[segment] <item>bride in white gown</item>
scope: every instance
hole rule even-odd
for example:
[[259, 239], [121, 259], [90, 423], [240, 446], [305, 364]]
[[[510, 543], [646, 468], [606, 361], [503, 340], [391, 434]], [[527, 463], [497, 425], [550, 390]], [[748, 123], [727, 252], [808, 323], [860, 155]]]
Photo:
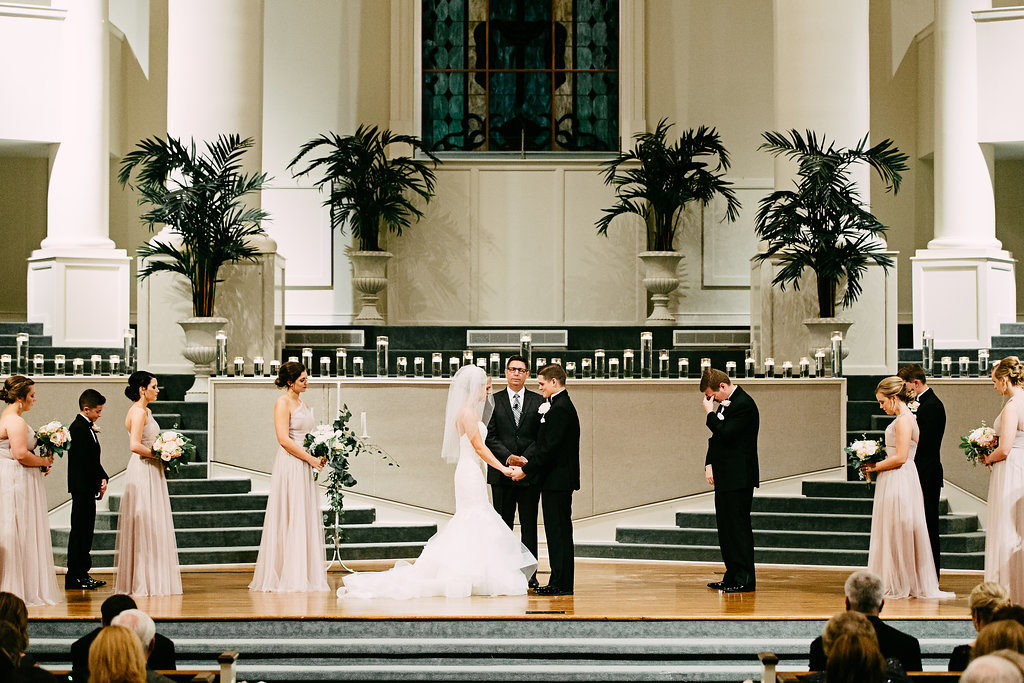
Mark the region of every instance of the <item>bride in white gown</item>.
[[527, 580], [536, 570], [537, 560], [511, 531], [488, 501], [486, 467], [490, 465], [509, 477], [518, 469], [502, 465], [484, 444], [487, 429], [481, 418], [485, 404], [490, 400], [491, 381], [483, 369], [471, 364], [461, 368], [452, 379], [446, 410], [442, 456], [446, 463], [457, 463], [455, 474], [455, 514], [447, 524], [429, 540], [414, 565], [400, 560], [393, 569], [381, 572], [357, 572], [344, 578], [344, 585], [338, 589], [338, 598], [386, 598], [403, 599], [434, 596], [465, 597], [472, 595], [524, 595], [527, 591]]

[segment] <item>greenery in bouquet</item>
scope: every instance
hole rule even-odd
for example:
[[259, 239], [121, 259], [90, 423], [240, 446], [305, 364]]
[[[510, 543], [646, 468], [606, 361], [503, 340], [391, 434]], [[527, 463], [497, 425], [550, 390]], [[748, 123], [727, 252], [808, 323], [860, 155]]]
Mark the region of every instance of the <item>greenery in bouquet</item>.
[[869, 440], [864, 438], [853, 442], [843, 450], [847, 455], [847, 462], [848, 466], [857, 470], [861, 479], [866, 479], [868, 483], [871, 483], [870, 475], [866, 476], [861, 468], [865, 465], [876, 463], [885, 459], [886, 455], [884, 445], [875, 440]]
[[39, 428], [36, 432], [37, 446], [48, 455], [63, 457], [69, 448], [71, 442], [71, 438], [69, 429], [58, 421], [52, 421]]
[[998, 436], [993, 428], [987, 426], [983, 420], [980, 428], [972, 430], [969, 434], [961, 436], [959, 447], [964, 453], [967, 460], [975, 466], [987, 456], [991, 454], [998, 446]]
[[172, 472], [176, 471], [182, 464], [195, 455], [196, 449], [191, 439], [176, 431], [166, 430], [159, 434], [152, 447], [153, 452], [163, 463], [165, 470]]

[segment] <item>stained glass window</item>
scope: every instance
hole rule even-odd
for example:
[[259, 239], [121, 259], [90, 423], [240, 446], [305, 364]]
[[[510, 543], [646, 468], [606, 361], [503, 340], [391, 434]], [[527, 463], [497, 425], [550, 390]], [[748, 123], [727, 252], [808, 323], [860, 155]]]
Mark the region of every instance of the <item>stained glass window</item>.
[[432, 150], [487, 151], [614, 151], [618, 147], [618, 0], [422, 0], [422, 140]]

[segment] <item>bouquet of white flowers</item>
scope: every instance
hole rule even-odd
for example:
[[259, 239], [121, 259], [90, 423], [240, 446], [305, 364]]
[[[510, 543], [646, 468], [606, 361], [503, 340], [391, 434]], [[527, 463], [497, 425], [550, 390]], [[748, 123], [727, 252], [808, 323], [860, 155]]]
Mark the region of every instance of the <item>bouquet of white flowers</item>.
[[870, 475], [865, 476], [861, 466], [881, 461], [886, 458], [886, 452], [883, 444], [876, 440], [861, 439], [852, 443], [844, 449], [847, 455], [847, 462], [849, 467], [855, 468], [858, 472], [860, 477], [871, 483]]
[[983, 420], [981, 427], [975, 429], [968, 434], [961, 436], [959, 447], [965, 454], [968, 461], [975, 465], [993, 452], [998, 445], [999, 437], [993, 428], [987, 426]]
[[314, 457], [328, 459], [340, 452], [342, 448], [341, 444], [342, 432], [327, 424], [319, 424], [311, 432], [307, 433], [303, 441], [303, 448]]
[[176, 431], [168, 430], [160, 433], [151, 448], [163, 463], [166, 470], [173, 472], [183, 463], [195, 454], [195, 446], [189, 438]]
[[37, 442], [37, 446], [49, 455], [62, 457], [69, 448], [71, 440], [69, 429], [58, 421], [52, 421], [39, 428], [36, 432]]

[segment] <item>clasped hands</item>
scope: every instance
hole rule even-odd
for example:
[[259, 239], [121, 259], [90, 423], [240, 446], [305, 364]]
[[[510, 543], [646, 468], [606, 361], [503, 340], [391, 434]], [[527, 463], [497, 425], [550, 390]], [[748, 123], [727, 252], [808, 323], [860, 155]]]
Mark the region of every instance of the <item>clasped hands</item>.
[[510, 455], [505, 463], [509, 466], [509, 471], [504, 473], [514, 481], [519, 481], [525, 478], [525, 473], [522, 469], [522, 466], [526, 465], [528, 461], [526, 458], [516, 455]]

